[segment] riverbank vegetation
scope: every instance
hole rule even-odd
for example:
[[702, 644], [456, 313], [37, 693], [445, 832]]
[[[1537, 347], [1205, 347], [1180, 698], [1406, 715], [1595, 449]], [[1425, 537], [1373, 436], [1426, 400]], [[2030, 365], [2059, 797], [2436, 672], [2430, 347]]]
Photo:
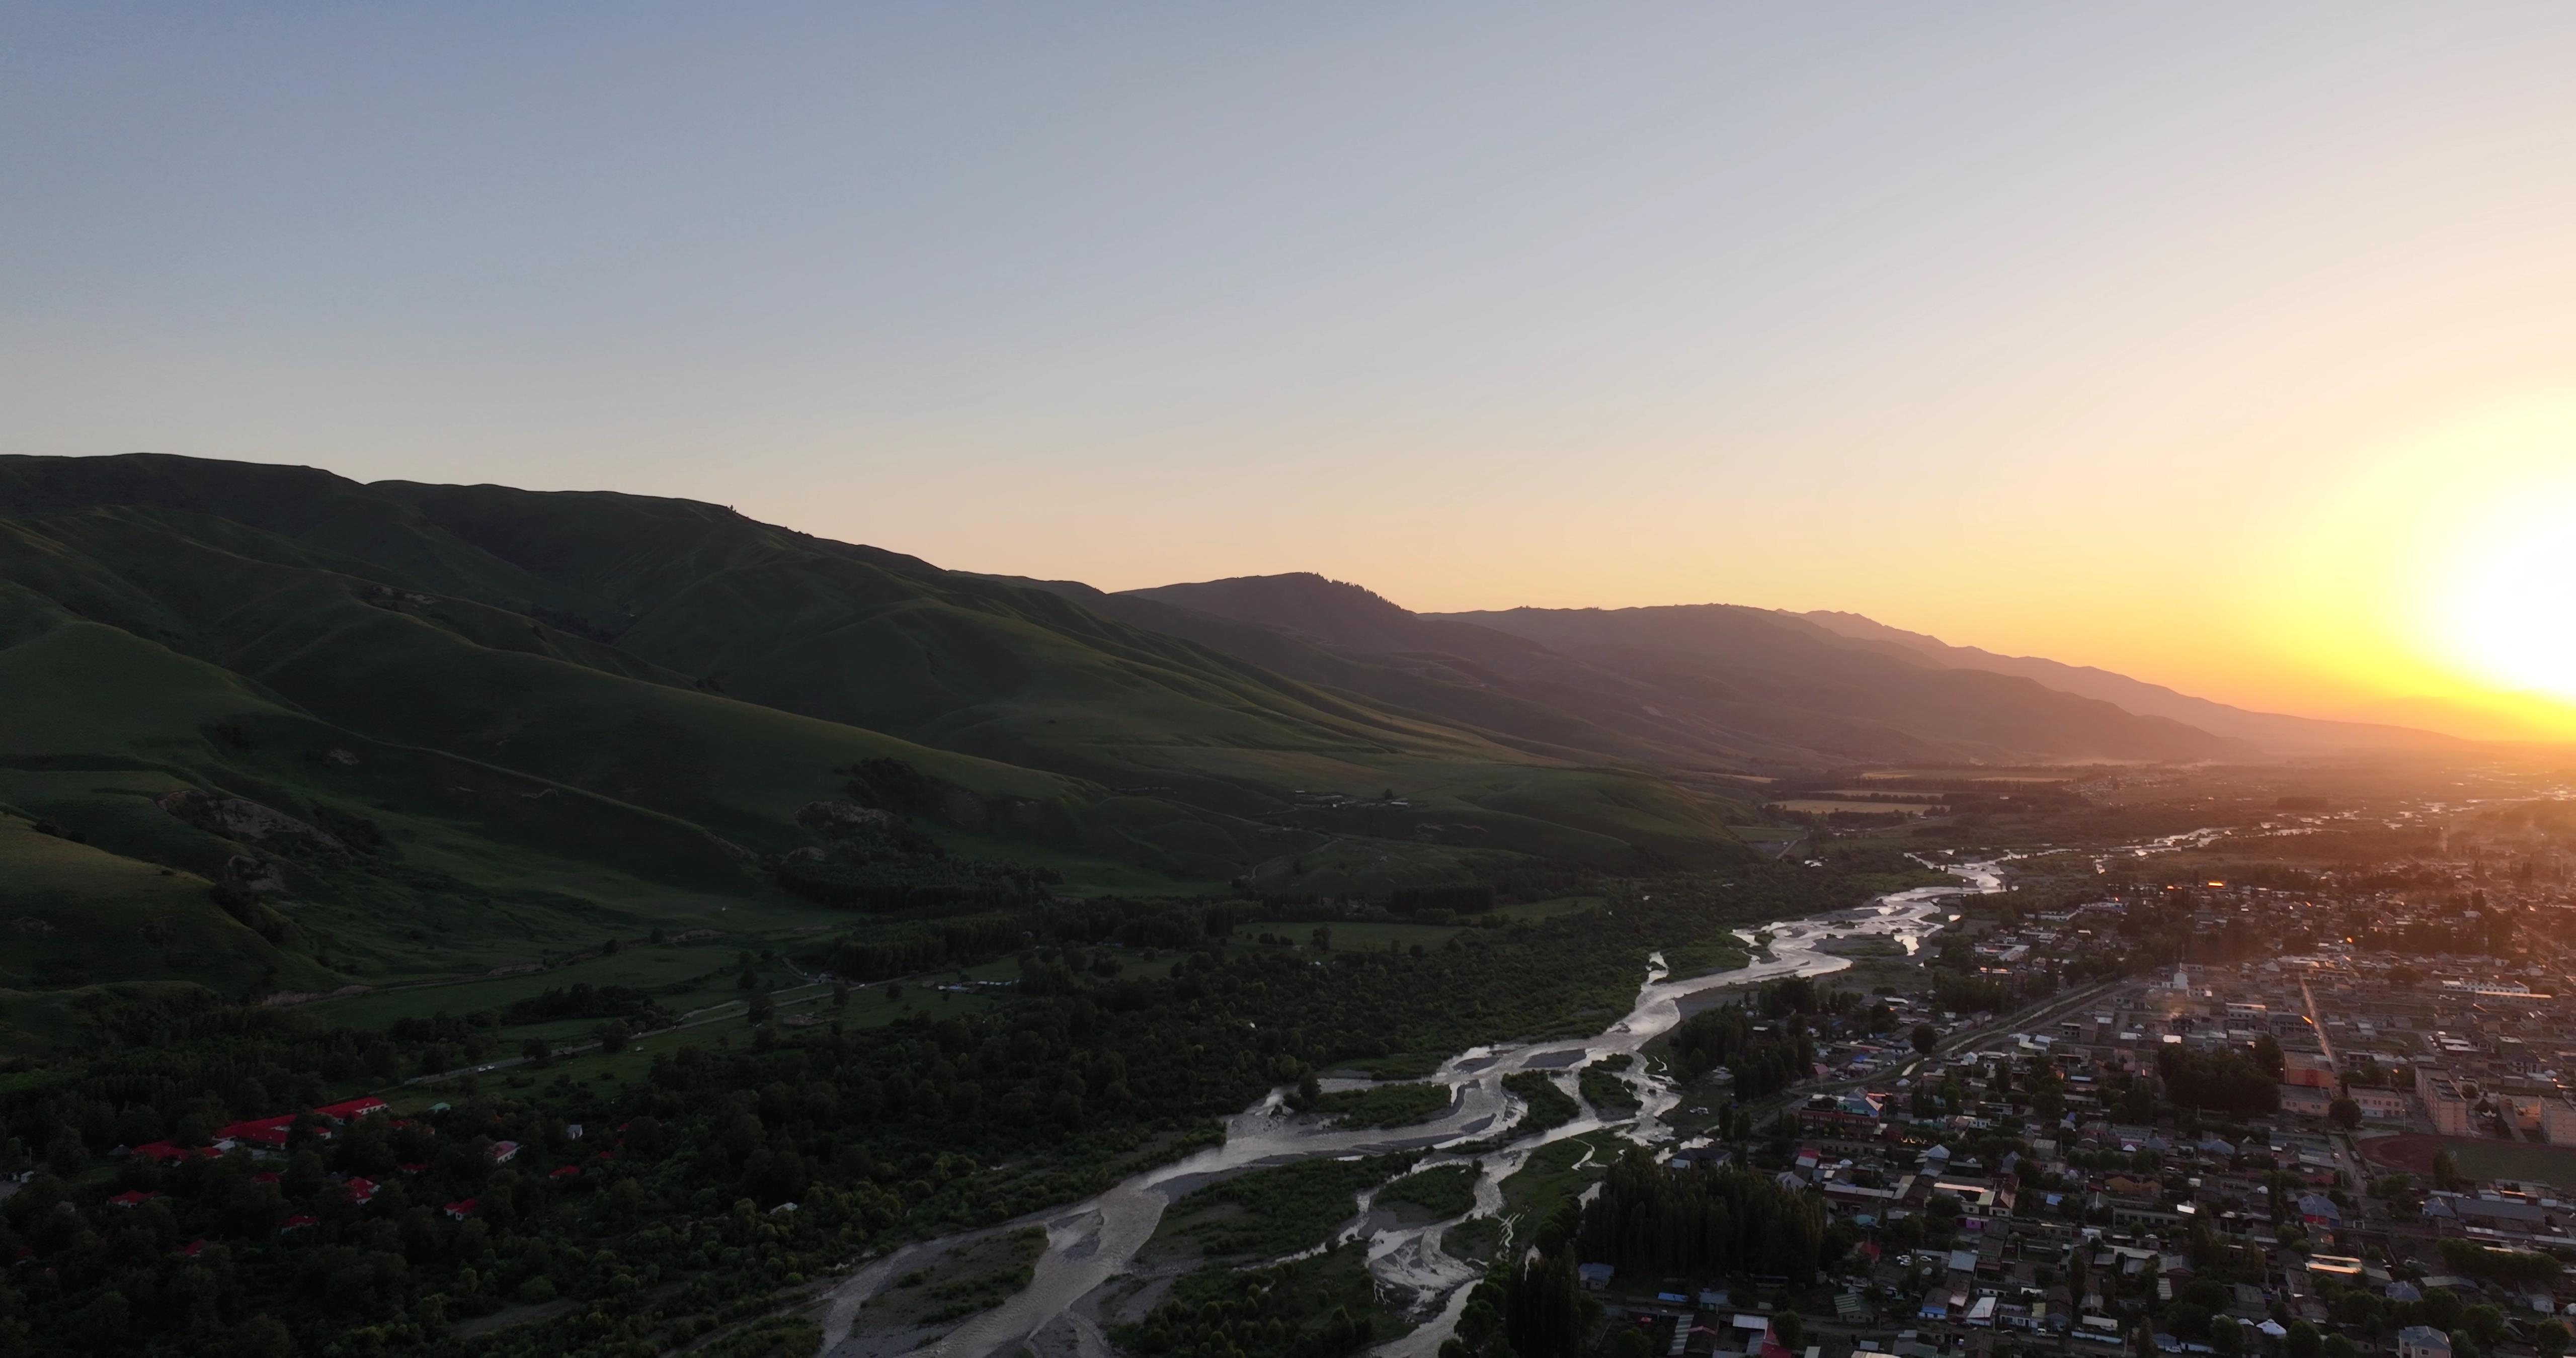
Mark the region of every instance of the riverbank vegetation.
[[1236, 1261], [1273, 1259], [1330, 1243], [1336, 1229], [1356, 1215], [1358, 1194], [1407, 1171], [1419, 1156], [1406, 1154], [1347, 1160], [1318, 1159], [1249, 1171], [1194, 1189], [1172, 1205], [1148, 1246], [1149, 1253], [1165, 1255], [1184, 1253]]
[[1508, 1141], [1539, 1134], [1572, 1121], [1581, 1113], [1580, 1106], [1557, 1085], [1552, 1073], [1532, 1070], [1505, 1075], [1501, 1083], [1507, 1092], [1523, 1100], [1528, 1108], [1524, 1117], [1496, 1140]]
[[1111, 1335], [1121, 1346], [1147, 1355], [1240, 1354], [1244, 1358], [1307, 1358], [1347, 1354], [1406, 1332], [1405, 1320], [1387, 1308], [1366, 1268], [1366, 1242], [1353, 1240], [1303, 1259], [1251, 1270], [1204, 1269], [1177, 1280], [1169, 1297], [1140, 1323], [1116, 1328]]
[[1643, 1105], [1634, 1088], [1619, 1075], [1633, 1065], [1633, 1057], [1626, 1053], [1618, 1053], [1590, 1063], [1583, 1067], [1577, 1080], [1584, 1100], [1605, 1116], [1613, 1116], [1638, 1110]]
[[1370, 1129], [1409, 1126], [1427, 1121], [1444, 1113], [1453, 1101], [1453, 1092], [1445, 1085], [1422, 1083], [1399, 1083], [1323, 1094], [1309, 1104], [1309, 1110], [1323, 1115], [1336, 1125], [1348, 1129]]
[[1435, 1221], [1463, 1216], [1473, 1208], [1480, 1171], [1474, 1164], [1449, 1164], [1422, 1170], [1391, 1182], [1372, 1199], [1377, 1206], [1406, 1210], [1414, 1220]]
[[[99, 1353], [174, 1354], [219, 1350], [247, 1332], [276, 1336], [275, 1351], [464, 1355], [609, 1354], [682, 1346], [770, 1313], [778, 1296], [894, 1243], [985, 1225], [1086, 1196], [1219, 1136], [1219, 1119], [1305, 1071], [1405, 1052], [1451, 1053], [1483, 1042], [1595, 1032], [1632, 1002], [1648, 951], [1721, 935], [1728, 925], [1855, 904], [1857, 891], [1830, 873], [1764, 864], [1616, 895], [1605, 906], [1470, 931], [1423, 953], [1226, 947], [1238, 907], [1174, 900], [1039, 905], [1022, 916], [1020, 983], [977, 1005], [876, 1005], [876, 1027], [832, 997], [797, 1015], [807, 1026], [733, 1020], [641, 1053], [416, 1087], [395, 1082], [495, 1037], [498, 1014], [434, 1015], [404, 1032], [329, 1027], [293, 1009], [244, 1008], [191, 988], [125, 991], [93, 1001], [80, 1016], [95, 1052], [20, 1071], [0, 1088], [0, 1165], [38, 1172], [0, 1211], [0, 1249], [35, 1261], [0, 1284], [0, 1336], [75, 1336]], [[310, 1114], [287, 1117], [282, 1156], [201, 1153], [218, 1127], [278, 1115], [381, 1089], [395, 1110], [338, 1126]], [[455, 1323], [517, 1305], [523, 1322], [466, 1341]], [[165, 1144], [175, 1155], [108, 1157], [111, 1148]]]

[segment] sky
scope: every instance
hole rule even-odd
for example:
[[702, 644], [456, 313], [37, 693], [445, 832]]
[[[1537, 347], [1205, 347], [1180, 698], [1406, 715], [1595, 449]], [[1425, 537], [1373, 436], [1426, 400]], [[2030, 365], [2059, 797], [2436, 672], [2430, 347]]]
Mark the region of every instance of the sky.
[[1855, 611], [1957, 643], [2084, 663], [2275, 711], [2425, 715], [2424, 698], [2576, 726], [2576, 709], [2496, 696], [2576, 688], [2576, 8], [2562, 4], [1864, 5], [120, 5], [11, 5], [0, 36], [0, 453], [154, 452], [316, 465], [351, 476], [677, 494], [958, 568], [1133, 586], [1303, 569], [1361, 583], [1418, 610], [1716, 602]]

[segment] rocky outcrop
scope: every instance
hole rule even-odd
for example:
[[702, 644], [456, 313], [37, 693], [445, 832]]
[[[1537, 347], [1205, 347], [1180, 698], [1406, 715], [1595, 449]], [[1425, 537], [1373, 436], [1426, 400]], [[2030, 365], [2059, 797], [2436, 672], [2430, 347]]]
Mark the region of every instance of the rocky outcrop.
[[299, 839], [331, 849], [346, 849], [345, 843], [338, 837], [318, 827], [258, 802], [190, 788], [155, 799], [159, 808], [198, 827], [232, 839], [259, 842]]

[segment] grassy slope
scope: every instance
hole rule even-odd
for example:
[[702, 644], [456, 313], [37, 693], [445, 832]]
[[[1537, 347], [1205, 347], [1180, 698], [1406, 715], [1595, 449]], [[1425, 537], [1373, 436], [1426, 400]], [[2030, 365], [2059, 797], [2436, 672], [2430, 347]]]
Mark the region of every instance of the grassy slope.
[[619, 645], [671, 670], [709, 678], [752, 700], [1018, 764], [1058, 770], [1114, 786], [1143, 787], [1240, 814], [1276, 812], [1297, 788], [1363, 793], [1394, 783], [1431, 810], [1508, 816], [1496, 829], [1540, 824], [1675, 847], [1727, 840], [1718, 805], [1633, 773], [1580, 769], [1429, 718], [1403, 715], [1268, 671], [1193, 642], [1107, 619], [1060, 595], [999, 580], [937, 571], [910, 558], [808, 538], [699, 504], [626, 496], [403, 485], [375, 487], [417, 509], [442, 530], [621, 610]]
[[144, 980], [196, 980], [238, 993], [271, 972], [309, 983], [324, 977], [311, 963], [282, 953], [211, 902], [207, 880], [35, 830], [27, 818], [0, 812], [0, 877], [8, 880], [5, 908], [0, 908], [0, 936], [10, 940], [0, 957], [0, 984], [67, 983], [108, 975]]
[[[1645, 778], [1547, 759], [1099, 616], [1057, 596], [757, 524], [710, 505], [612, 495], [536, 495], [487, 487], [362, 487], [318, 472], [160, 459], [1, 459], [0, 530], [0, 801], [62, 822], [106, 857], [202, 890], [245, 850], [285, 875], [283, 909], [299, 929], [257, 972], [300, 986], [512, 965], [611, 933], [718, 923], [750, 935], [836, 918], [769, 889], [745, 856], [803, 844], [796, 808], [841, 793], [842, 765], [896, 756], [973, 795], [949, 801], [952, 848], [1002, 852], [1133, 891], [1254, 874], [1280, 890], [1356, 889], [1480, 874], [1535, 855], [1618, 863], [1634, 847], [1725, 852], [1724, 807]], [[191, 787], [252, 799], [302, 819], [365, 818], [390, 842], [382, 851], [323, 852], [208, 833], [155, 803]], [[1354, 813], [1296, 798], [1301, 788], [1370, 796], [1385, 787], [1411, 803]], [[242, 978], [210, 962], [203, 975], [231, 989]], [[1312, 849], [1321, 875], [1289, 871]], [[159, 976], [143, 961], [110, 975]]]
[[[601, 493], [531, 493], [493, 486], [359, 485], [312, 470], [137, 457], [93, 459], [0, 458], [0, 513], [37, 514], [107, 504], [173, 507], [261, 526], [343, 559], [336, 572], [511, 611], [615, 641], [667, 683], [712, 680], [737, 697], [1007, 763], [1050, 770], [1231, 814], [1280, 814], [1296, 788], [1357, 792], [1396, 783], [1424, 810], [1488, 817], [1485, 834], [1519, 837], [1536, 853], [1616, 856], [1632, 841], [1688, 853], [1727, 843], [1725, 806], [1630, 773], [1579, 770], [1432, 718], [1406, 715], [1289, 679], [1195, 643], [1110, 620], [1049, 592], [938, 570], [910, 557], [808, 537], [695, 502]], [[1597, 796], [1601, 784], [1626, 784], [1620, 796]]]

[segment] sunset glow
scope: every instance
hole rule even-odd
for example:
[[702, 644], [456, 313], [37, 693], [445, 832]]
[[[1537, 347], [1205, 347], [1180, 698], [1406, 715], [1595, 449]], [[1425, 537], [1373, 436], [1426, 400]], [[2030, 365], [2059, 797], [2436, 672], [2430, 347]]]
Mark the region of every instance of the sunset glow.
[[2566, 573], [2576, 452], [2576, 284], [2564, 230], [2576, 210], [2576, 16], [2544, 7], [2008, 7], [1986, 12], [1718, 6], [1665, 10], [1618, 28], [1570, 11], [1357, 11], [1332, 24], [1185, 8], [1105, 27], [1069, 14], [783, 12], [757, 23], [708, 15], [368, 12], [328, 35], [222, 24], [181, 9], [140, 27], [66, 8], [30, 25], [32, 60], [1, 85], [13, 263], [0, 320], [1, 453], [143, 451], [324, 466], [344, 474], [684, 496], [962, 569], [1124, 587], [1311, 570], [1425, 611], [1705, 603], [1851, 611], [1960, 644], [2091, 665], [2259, 709], [2483, 730], [2576, 724]]

